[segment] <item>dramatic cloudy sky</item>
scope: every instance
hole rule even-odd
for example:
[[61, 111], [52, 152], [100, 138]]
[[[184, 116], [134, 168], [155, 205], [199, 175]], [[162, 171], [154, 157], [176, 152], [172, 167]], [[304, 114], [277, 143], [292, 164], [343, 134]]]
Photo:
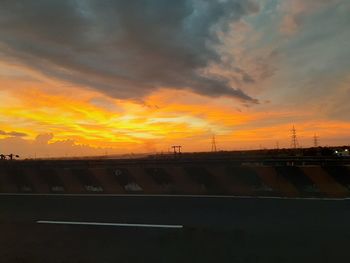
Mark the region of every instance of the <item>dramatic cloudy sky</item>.
[[186, 151], [210, 150], [211, 135], [216, 134], [219, 149], [249, 149], [263, 147], [290, 146], [290, 128], [295, 124], [301, 146], [311, 146], [313, 134], [318, 134], [322, 145], [350, 144], [350, 48], [350, 2], [346, 0], [117, 0], [47, 0], [27, 1], [2, 0], [0, 4], [0, 153], [16, 152], [24, 157], [39, 156], [89, 155], [111, 153], [166, 151], [173, 143], [182, 144]]

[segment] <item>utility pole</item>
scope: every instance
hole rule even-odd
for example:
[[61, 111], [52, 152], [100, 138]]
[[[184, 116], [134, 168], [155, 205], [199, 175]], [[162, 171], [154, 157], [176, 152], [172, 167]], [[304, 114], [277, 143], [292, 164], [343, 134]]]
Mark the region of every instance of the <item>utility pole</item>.
[[316, 134], [315, 132], [313, 139], [314, 147], [318, 147], [319, 145], [319, 138]]
[[276, 148], [278, 151], [280, 147], [279, 146], [279, 141], [276, 141]]
[[299, 146], [297, 136], [296, 130], [294, 126], [294, 124], [291, 131], [291, 146], [294, 150], [295, 149]]
[[211, 146], [211, 150], [212, 152], [216, 152], [217, 150], [216, 142], [215, 135], [213, 135], [212, 138]]

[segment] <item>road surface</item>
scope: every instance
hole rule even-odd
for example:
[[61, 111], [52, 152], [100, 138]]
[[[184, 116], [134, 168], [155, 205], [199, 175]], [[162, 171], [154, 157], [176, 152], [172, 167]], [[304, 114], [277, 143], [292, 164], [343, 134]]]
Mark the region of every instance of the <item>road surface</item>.
[[350, 242], [350, 200], [288, 199], [268, 198], [173, 196], [74, 196], [12, 195], [0, 195], [0, 262], [68, 262], [88, 262], [249, 262], [345, 262], [350, 260], [348, 249]]

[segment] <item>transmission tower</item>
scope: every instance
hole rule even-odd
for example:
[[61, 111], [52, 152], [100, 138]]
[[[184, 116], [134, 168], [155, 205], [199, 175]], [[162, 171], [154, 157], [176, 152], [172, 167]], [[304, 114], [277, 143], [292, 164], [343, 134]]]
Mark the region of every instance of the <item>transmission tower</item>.
[[299, 144], [298, 145], [298, 141], [295, 126], [294, 128], [294, 124], [291, 131], [291, 147], [295, 149], [297, 148]]
[[314, 147], [318, 147], [319, 145], [319, 138], [315, 133], [313, 139]]
[[174, 149], [173, 150], [174, 155], [179, 154], [181, 154], [181, 150], [182, 146], [180, 145], [175, 145], [170, 147]]
[[217, 150], [216, 142], [215, 135], [213, 135], [212, 138], [211, 146], [211, 150], [212, 152], [216, 152]]

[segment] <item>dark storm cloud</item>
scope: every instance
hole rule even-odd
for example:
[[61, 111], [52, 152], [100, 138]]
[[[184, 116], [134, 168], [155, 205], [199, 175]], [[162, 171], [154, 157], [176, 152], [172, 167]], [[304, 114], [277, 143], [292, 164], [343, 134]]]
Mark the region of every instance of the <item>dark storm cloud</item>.
[[6, 136], [17, 137], [23, 137], [27, 136], [27, 134], [19, 132], [11, 131], [13, 132], [6, 132], [2, 130], [0, 130], [0, 135]]
[[0, 4], [0, 54], [28, 65], [52, 77], [97, 89], [112, 96], [120, 98], [138, 98], [161, 87], [192, 90], [197, 93], [212, 96], [228, 96], [255, 103], [255, 100], [240, 90], [230, 86], [228, 79], [210, 77], [199, 74], [200, 69], [205, 68], [209, 62], [220, 62], [220, 57], [212, 47], [219, 42], [213, 29], [225, 31], [230, 23], [238, 20], [243, 16], [257, 11], [257, 6], [253, 2], [245, 0], [145, 0], [112, 1], [102, 0], [62, 0], [10, 1], [2, 0]]

